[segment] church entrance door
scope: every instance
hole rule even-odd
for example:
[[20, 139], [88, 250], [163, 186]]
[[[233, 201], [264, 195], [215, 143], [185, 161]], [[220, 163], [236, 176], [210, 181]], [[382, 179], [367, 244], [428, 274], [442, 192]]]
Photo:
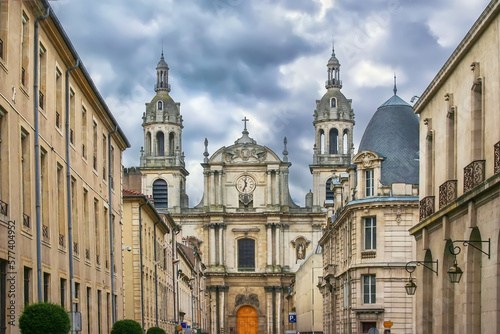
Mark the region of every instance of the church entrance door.
[[237, 315], [237, 334], [258, 334], [258, 319], [257, 312], [254, 307], [248, 306], [243, 306], [238, 310]]

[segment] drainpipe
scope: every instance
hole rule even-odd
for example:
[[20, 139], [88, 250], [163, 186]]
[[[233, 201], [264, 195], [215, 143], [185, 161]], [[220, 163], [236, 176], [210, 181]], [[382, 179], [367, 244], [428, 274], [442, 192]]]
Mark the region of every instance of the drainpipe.
[[178, 333], [177, 328], [179, 313], [179, 300], [178, 277], [178, 271], [179, 261], [177, 253], [176, 240], [176, 235], [180, 232], [177, 228], [174, 223], [172, 230], [173, 231], [172, 236], [172, 256], [174, 260], [173, 263], [175, 267], [173, 265], [173, 275], [172, 275], [174, 294], [174, 319], [175, 333]]
[[75, 325], [76, 303], [74, 302], [76, 297], [73, 262], [73, 248], [72, 225], [72, 214], [71, 191], [71, 179], [70, 148], [70, 132], [69, 111], [70, 107], [69, 105], [70, 95], [69, 82], [70, 72], [78, 67], [81, 61], [78, 58], [75, 65], [66, 71], [65, 83], [66, 89], [66, 119], [65, 128], [66, 142], [67, 178], [66, 182], [67, 194], [68, 226], [69, 267], [70, 283], [71, 306], [72, 318], [72, 328], [71, 332], [76, 334]]
[[160, 221], [158, 221], [154, 223], [154, 250], [155, 278], [155, 299], [156, 315], [155, 324], [156, 322], [156, 327], [159, 327], [158, 322], [158, 284], [157, 265], [158, 267], [157, 258], [157, 245], [156, 236], [157, 238], [156, 231], [156, 227], [159, 222], [160, 224]]
[[118, 130], [118, 126], [115, 124], [115, 129], [108, 133], [108, 177], [109, 211], [109, 224], [110, 260], [111, 297], [112, 303], [112, 326], [116, 320], [116, 303], [114, 291], [114, 277], [115, 273], [114, 266], [114, 238], [113, 231], [114, 233], [112, 206], [112, 187], [113, 183], [111, 151], [111, 136]]
[[37, 266], [38, 288], [38, 301], [43, 302], [42, 280], [41, 237], [41, 222], [40, 205], [41, 197], [40, 190], [41, 192], [40, 177], [40, 156], [39, 133], [39, 113], [38, 109], [39, 101], [38, 74], [39, 40], [39, 35], [38, 30], [40, 21], [46, 19], [50, 13], [50, 7], [48, 7], [45, 15], [36, 19], [34, 26], [34, 88], [33, 86], [34, 104], [35, 146], [35, 177], [36, 199], [36, 232], [37, 254]]
[[142, 236], [142, 214], [141, 210], [142, 206], [143, 206], [149, 203], [148, 199], [146, 197], [146, 201], [145, 203], [140, 205], [139, 208], [139, 232], [140, 254], [140, 274], [141, 296], [141, 318], [143, 333], [145, 329], [144, 307], [144, 293], [143, 272], [143, 257]]

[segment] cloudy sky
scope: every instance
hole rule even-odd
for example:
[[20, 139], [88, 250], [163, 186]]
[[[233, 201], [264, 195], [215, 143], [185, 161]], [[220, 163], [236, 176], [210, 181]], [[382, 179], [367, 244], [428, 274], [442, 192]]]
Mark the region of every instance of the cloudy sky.
[[187, 183], [191, 206], [198, 204], [202, 195], [202, 168], [204, 137], [208, 138], [210, 155], [222, 146], [228, 146], [241, 136], [243, 116], [249, 118], [248, 128], [250, 136], [282, 156], [284, 136], [288, 138], [289, 159], [292, 163], [290, 174], [290, 192], [295, 202], [303, 205], [305, 195], [312, 186], [312, 177], [307, 166], [311, 163], [314, 140], [313, 114], [316, 102], [326, 91], [324, 83], [327, 78], [326, 64], [331, 54], [332, 40], [341, 66], [342, 91], [346, 97], [352, 99], [356, 120], [354, 132], [356, 150], [365, 128], [376, 108], [393, 95], [393, 74], [397, 74], [398, 95], [408, 102], [414, 96], [422, 93], [488, 3], [488, 0], [380, 0], [359, 1], [349, 0], [185, 0], [181, 1], [123, 0], [61, 0], [50, 2], [91, 76], [133, 146], [124, 153], [123, 166], [139, 166], [140, 149], [143, 145], [142, 116], [146, 103], [154, 97], [155, 69], [163, 49], [169, 70], [170, 96], [180, 104], [184, 121], [183, 144], [189, 174]]

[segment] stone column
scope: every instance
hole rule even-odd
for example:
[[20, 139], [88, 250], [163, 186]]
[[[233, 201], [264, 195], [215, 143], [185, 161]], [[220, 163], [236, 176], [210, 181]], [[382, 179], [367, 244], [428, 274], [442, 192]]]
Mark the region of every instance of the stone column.
[[273, 308], [274, 306], [272, 302], [273, 287], [271, 286], [266, 286], [265, 288], [267, 305], [266, 310], [266, 321], [267, 333], [272, 333], [273, 327]]
[[215, 265], [216, 260], [215, 253], [216, 255], [215, 238], [215, 227], [214, 223], [209, 225], [210, 231], [209, 230], [210, 236], [210, 242], [209, 246], [210, 258], [210, 264], [211, 266]]
[[279, 200], [280, 198], [280, 173], [278, 169], [276, 172], [276, 175], [274, 189], [274, 204], [281, 204]]
[[223, 171], [220, 171], [219, 174], [219, 190], [218, 203], [216, 204], [222, 205], [223, 203], [223, 188], [224, 190], [223, 183]]
[[216, 200], [216, 196], [215, 177], [215, 173], [216, 172], [212, 171], [210, 173], [210, 197], [209, 204], [211, 205], [215, 204]]
[[267, 266], [272, 266], [272, 225], [268, 223], [268, 224], [264, 225], [266, 226], [267, 234]]
[[275, 245], [274, 243], [275, 249], [275, 263], [276, 269], [281, 265], [280, 258], [280, 226], [281, 228], [280, 224], [275, 224], [275, 241], [274, 239]]
[[280, 286], [276, 286], [278, 287], [275, 287], [276, 299], [277, 303], [276, 304], [276, 325], [277, 333], [282, 333], [281, 326], [281, 316], [283, 308], [282, 299], [282, 289]]
[[210, 171], [206, 170], [205, 169], [203, 173], [204, 177], [204, 197], [203, 195], [204, 206], [208, 206], [209, 204], [209, 190], [208, 183], [209, 179], [208, 178], [210, 174]]
[[223, 223], [219, 223], [218, 226], [219, 237], [218, 252], [218, 260], [219, 265], [221, 265], [225, 263], [224, 260], [224, 236], [225, 224]]
[[266, 171], [267, 177], [267, 195], [268, 199], [267, 200], [267, 204], [273, 204], [272, 192], [272, 188], [271, 181], [272, 180], [271, 175], [272, 174], [270, 170]]

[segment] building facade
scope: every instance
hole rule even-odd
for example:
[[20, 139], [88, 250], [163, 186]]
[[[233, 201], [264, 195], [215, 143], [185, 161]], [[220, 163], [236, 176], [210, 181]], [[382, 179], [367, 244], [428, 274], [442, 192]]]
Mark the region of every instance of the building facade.
[[0, 333], [19, 333], [18, 322], [23, 306], [34, 302], [49, 301], [60, 304], [67, 310], [82, 313], [82, 333], [101, 333], [109, 331], [115, 318], [123, 318], [121, 242], [121, 169], [122, 151], [129, 147], [129, 143], [95, 86], [47, 1], [0, 1], [0, 8], [0, 273]]
[[[328, 213], [328, 223], [319, 243], [323, 251], [323, 273], [319, 287], [323, 295], [323, 333], [367, 333], [373, 328], [383, 333], [385, 321], [392, 320], [394, 332], [414, 333], [413, 300], [405, 292], [407, 277], [406, 264], [414, 259], [414, 246], [408, 230], [418, 219], [418, 120], [411, 107], [397, 95], [395, 86], [393, 96], [378, 108], [364, 132], [359, 149], [346, 173], [340, 173], [334, 177], [331, 186], [333, 200], [325, 203]], [[414, 269], [415, 263], [408, 268]]]
[[[415, 112], [420, 115], [420, 221], [411, 228], [410, 232], [415, 237], [417, 258], [429, 261], [439, 261], [439, 276], [427, 269], [416, 273], [416, 330], [420, 333], [497, 333], [500, 329], [499, 267], [500, 209], [500, 117], [497, 108], [499, 102], [499, 57], [496, 51], [499, 47], [500, 0], [491, 1], [415, 105]], [[463, 273], [460, 282], [452, 283], [449, 273]]]
[[175, 283], [172, 259], [175, 252], [175, 234], [176, 226], [169, 214], [159, 214], [150, 200], [143, 194], [129, 190], [123, 189], [123, 234], [122, 243], [124, 270], [124, 318], [134, 320], [140, 323], [144, 329], [155, 327], [161, 327], [168, 333], [173, 333], [175, 329], [175, 315], [174, 311], [175, 293]]

